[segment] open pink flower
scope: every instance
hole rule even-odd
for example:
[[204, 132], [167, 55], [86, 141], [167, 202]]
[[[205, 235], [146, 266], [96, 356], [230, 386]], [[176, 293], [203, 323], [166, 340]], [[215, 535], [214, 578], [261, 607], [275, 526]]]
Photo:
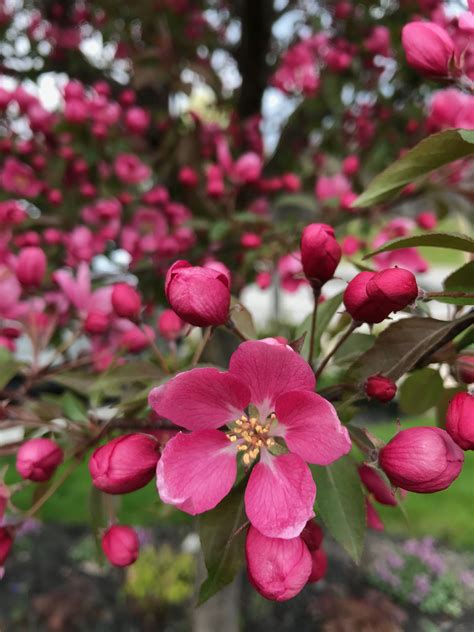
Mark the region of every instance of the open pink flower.
[[[285, 345], [271, 345], [261, 341], [249, 341], [241, 344], [231, 358], [228, 372], [222, 372], [214, 368], [199, 368], [181, 373], [163, 385], [152, 390], [149, 398], [150, 404], [157, 414], [192, 432], [178, 434], [167, 443], [157, 468], [157, 485], [161, 500], [193, 515], [202, 513], [215, 507], [231, 490], [237, 475], [237, 454], [241, 454], [244, 465], [248, 467], [259, 457], [250, 474], [245, 494], [246, 513], [252, 525], [267, 537], [290, 539], [299, 535], [310, 518], [314, 516], [313, 507], [317, 489], [307, 462], [326, 466], [348, 452], [351, 444], [347, 430], [342, 426], [332, 405], [314, 392], [315, 380], [312, 370], [302, 357]], [[282, 438], [290, 452], [281, 454]], [[280, 455], [274, 455], [277, 447]]]

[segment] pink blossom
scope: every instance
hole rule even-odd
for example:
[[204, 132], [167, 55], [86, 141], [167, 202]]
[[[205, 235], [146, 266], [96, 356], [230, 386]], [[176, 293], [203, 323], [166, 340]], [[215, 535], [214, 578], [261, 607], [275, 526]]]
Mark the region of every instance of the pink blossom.
[[344, 175], [339, 173], [332, 176], [320, 176], [316, 183], [315, 190], [315, 194], [318, 200], [323, 201], [334, 199], [340, 201], [343, 195], [351, 192], [351, 187], [350, 183]]
[[8, 157], [5, 161], [2, 171], [0, 173], [0, 183], [5, 191], [21, 196], [34, 198], [39, 195], [42, 189], [42, 183], [36, 179], [34, 172], [30, 166], [17, 160], [16, 158]]
[[[315, 384], [314, 374], [304, 359], [285, 345], [271, 345], [261, 341], [251, 341], [241, 344], [230, 360], [229, 371], [221, 372], [213, 368], [200, 368], [181, 373], [163, 385], [152, 390], [148, 399], [155, 413], [192, 432], [179, 434], [166, 445], [157, 469], [157, 485], [161, 500], [193, 515], [212, 509], [227, 495], [235, 482], [237, 470], [236, 455], [243, 454], [243, 464], [248, 467], [261, 458], [252, 468], [245, 493], [246, 512], [251, 524], [265, 536], [290, 539], [300, 534], [308, 520], [312, 517], [316, 488], [307, 462], [326, 466], [348, 452], [351, 444], [347, 430], [342, 426], [332, 405], [313, 391]], [[284, 440], [290, 452], [276, 456], [271, 453], [277, 437]], [[255, 416], [244, 413], [250, 403], [256, 408]], [[229, 427], [225, 433], [217, 429], [225, 425]]]
[[128, 184], [138, 184], [150, 178], [151, 174], [151, 169], [141, 161], [138, 157], [133, 154], [127, 154], [123, 153], [118, 155], [115, 160], [114, 166], [117, 177], [125, 183]]

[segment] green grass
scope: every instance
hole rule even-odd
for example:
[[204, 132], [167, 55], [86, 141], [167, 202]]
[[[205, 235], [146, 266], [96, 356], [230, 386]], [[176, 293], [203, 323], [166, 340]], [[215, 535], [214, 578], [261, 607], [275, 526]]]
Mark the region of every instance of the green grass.
[[[474, 452], [465, 452], [465, 462], [461, 473], [457, 480], [446, 490], [432, 494], [422, 494], [408, 493], [403, 503], [406, 518], [400, 509], [376, 505], [385, 525], [386, 532], [416, 537], [430, 535], [436, 538], [444, 540], [448, 544], [456, 548], [474, 551], [474, 531], [473, 527], [474, 511]], [[396, 427], [394, 423], [388, 424], [378, 424], [371, 429], [375, 435], [386, 441], [390, 439], [396, 432]], [[423, 420], [421, 421], [401, 424], [403, 428], [422, 425], [432, 425], [432, 421]]]

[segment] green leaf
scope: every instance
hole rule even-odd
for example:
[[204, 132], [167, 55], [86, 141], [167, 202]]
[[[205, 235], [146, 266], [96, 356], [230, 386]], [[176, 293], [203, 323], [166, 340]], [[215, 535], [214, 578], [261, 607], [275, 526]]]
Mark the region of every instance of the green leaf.
[[398, 321], [392, 324], [377, 337], [375, 344], [354, 363], [350, 367], [345, 377], [345, 381], [363, 384], [369, 375], [382, 374], [395, 381], [408, 372], [428, 361], [433, 353], [474, 323], [474, 310], [464, 317], [450, 321], [443, 321], [430, 318], [415, 317]]
[[[319, 355], [321, 348], [321, 338], [333, 317], [339, 308], [341, 304], [344, 292], [342, 292], [328, 299], [319, 305], [317, 314], [316, 331], [314, 341], [314, 356]], [[309, 352], [310, 332], [312, 315], [309, 315], [297, 328], [296, 336], [300, 337], [306, 330], [307, 334], [303, 346], [300, 352], [303, 357], [307, 357]]]
[[14, 360], [10, 352], [4, 347], [0, 347], [0, 389], [2, 389], [8, 385], [8, 384], [18, 371], [19, 367], [18, 363]]
[[317, 486], [317, 508], [322, 519], [329, 532], [343, 547], [355, 562], [359, 562], [363, 550], [366, 527], [364, 496], [355, 462], [351, 456], [347, 455], [327, 466], [311, 466]]
[[409, 415], [423, 413], [436, 405], [441, 395], [443, 387], [443, 381], [438, 371], [431, 368], [425, 368], [414, 372], [408, 376], [399, 389], [399, 401], [402, 411]]
[[232, 297], [231, 302], [231, 320], [241, 332], [249, 338], [256, 339], [257, 335], [252, 316], [248, 310], [240, 303], [238, 299]]
[[83, 402], [75, 395], [71, 391], [67, 391], [61, 398], [61, 404], [64, 412], [67, 418], [73, 421], [83, 422], [87, 422], [88, 420], [87, 408]]
[[[447, 277], [443, 284], [445, 292], [459, 292], [474, 293], [474, 261], [470, 261]], [[469, 305], [473, 304], [473, 298], [437, 297], [437, 301], [460, 305]]]
[[422, 246], [442, 248], [467, 252], [474, 252], [474, 240], [468, 236], [458, 233], [445, 233], [427, 232], [423, 234], [400, 238], [387, 242], [377, 249], [365, 255], [363, 259], [366, 259], [383, 252], [401, 249], [401, 248]]
[[359, 196], [353, 205], [355, 207], [365, 207], [384, 202], [392, 198], [403, 189], [406, 185], [440, 167], [467, 156], [474, 154], [473, 133], [465, 130], [447, 130], [428, 137], [422, 141], [398, 160], [373, 179], [366, 191]]
[[199, 521], [199, 531], [201, 544], [208, 575], [200, 588], [198, 599], [199, 606], [232, 581], [244, 562], [244, 548], [246, 531], [243, 527], [247, 520], [244, 508], [245, 479], [214, 509], [203, 514]]

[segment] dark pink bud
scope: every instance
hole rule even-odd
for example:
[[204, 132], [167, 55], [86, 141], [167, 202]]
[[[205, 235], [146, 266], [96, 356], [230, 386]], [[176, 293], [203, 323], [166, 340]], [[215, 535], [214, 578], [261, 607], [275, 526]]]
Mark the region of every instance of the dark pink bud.
[[373, 496], [376, 501], [384, 505], [395, 506], [397, 505], [397, 501], [392, 490], [379, 473], [373, 467], [363, 464], [358, 469], [361, 480], [365, 487]]
[[309, 520], [306, 524], [301, 534], [301, 537], [305, 543], [308, 548], [310, 552], [320, 548], [324, 536], [322, 528], [313, 520]]
[[211, 268], [192, 266], [186, 261], [178, 260], [170, 267], [166, 276], [165, 287], [166, 296], [173, 310], [186, 322], [192, 325], [203, 327], [207, 326], [224, 324], [228, 318], [230, 303], [230, 297], [229, 282], [227, 276], [222, 273]]
[[428, 212], [423, 212], [418, 214], [416, 218], [416, 222], [419, 228], [426, 230], [431, 230], [435, 228], [437, 224], [437, 218], [435, 214], [427, 211]]
[[137, 534], [133, 528], [125, 525], [114, 525], [109, 527], [102, 537], [102, 548], [105, 555], [111, 564], [118, 567], [125, 567], [131, 565], [137, 560], [139, 553], [139, 540]]
[[137, 433], [120, 436], [95, 450], [89, 462], [89, 469], [94, 485], [102, 491], [111, 494], [120, 494], [132, 492], [143, 487], [151, 481], [155, 473], [157, 463], [160, 457], [159, 445], [155, 438], [145, 434]]
[[342, 168], [344, 175], [348, 176], [352, 176], [358, 173], [360, 166], [359, 158], [355, 155], [350, 155], [344, 159], [342, 164]]
[[355, 321], [365, 322], [371, 324], [382, 322], [391, 312], [391, 306], [384, 301], [375, 301], [369, 298], [367, 291], [367, 283], [374, 277], [376, 273], [370, 272], [361, 272], [352, 279], [347, 286], [344, 295], [343, 302], [348, 312]]
[[375, 301], [383, 301], [391, 306], [391, 311], [399, 311], [415, 301], [419, 292], [415, 277], [412, 272], [402, 268], [394, 267], [378, 272], [367, 282], [367, 294], [369, 298]]
[[448, 407], [447, 414], [446, 430], [455, 442], [464, 450], [474, 450], [474, 396], [467, 393], [457, 393], [450, 402]]
[[247, 232], [242, 234], [240, 241], [241, 246], [248, 249], [254, 249], [260, 247], [262, 244], [262, 239], [257, 233]]
[[301, 242], [301, 256], [304, 273], [314, 288], [318, 289], [325, 283], [332, 278], [341, 258], [342, 251], [334, 236], [334, 230], [330, 225], [314, 223], [306, 226], [302, 233]]
[[311, 554], [301, 537], [290, 539], [284, 539], [270, 538], [263, 535], [256, 529], [250, 525], [246, 540], [246, 555], [248, 575], [252, 584], [261, 595], [268, 599], [279, 601], [284, 601], [292, 598], [302, 590], [311, 575], [312, 565]]
[[0, 567], [3, 566], [9, 554], [13, 544], [13, 536], [11, 530], [7, 527], [0, 527]]
[[414, 427], [399, 432], [379, 453], [379, 464], [393, 485], [409, 491], [421, 493], [430, 493], [446, 489], [459, 476], [464, 460], [463, 452], [446, 431], [435, 427]]
[[241, 183], [254, 183], [260, 178], [262, 170], [262, 160], [260, 156], [253, 152], [249, 152], [242, 155], [234, 164], [232, 172], [235, 180]]
[[383, 402], [391, 401], [394, 397], [397, 391], [397, 386], [392, 380], [382, 375], [372, 375], [366, 381], [364, 387], [366, 395], [370, 398]]
[[314, 583], [321, 580], [326, 574], [327, 570], [328, 562], [327, 557], [323, 549], [317, 549], [310, 553], [311, 557], [312, 565], [311, 573], [308, 579], [307, 583]]
[[158, 324], [158, 330], [160, 335], [167, 340], [174, 341], [182, 335], [185, 324], [179, 316], [171, 309], [165, 309], [159, 316], [157, 326]]
[[408, 64], [422, 73], [434, 76], [447, 76], [449, 73], [449, 66], [453, 58], [455, 50], [454, 44], [451, 38], [443, 28], [432, 22], [411, 22], [404, 26], [402, 32], [402, 43], [406, 56]]
[[63, 460], [63, 452], [60, 446], [50, 439], [44, 438], [35, 438], [27, 441], [19, 448], [16, 460], [16, 468], [21, 477], [25, 479], [37, 482], [41, 482], [49, 480], [58, 466]]
[[132, 326], [121, 334], [120, 339], [120, 345], [127, 351], [131, 353], [139, 353], [150, 346], [155, 337], [155, 334], [151, 326], [145, 325], [141, 328], [134, 324]]
[[45, 275], [47, 264], [46, 255], [40, 247], [30, 246], [22, 249], [18, 256], [16, 264], [16, 275], [20, 283], [25, 287], [39, 287], [41, 284]]
[[366, 508], [366, 521], [368, 528], [378, 531], [384, 531], [384, 525], [378, 513], [367, 497], [365, 502]]
[[140, 296], [134, 288], [126, 283], [117, 283], [113, 288], [111, 298], [113, 309], [117, 315], [123, 318], [134, 319], [139, 316], [141, 309], [141, 301]]
[[90, 311], [87, 316], [84, 322], [84, 330], [89, 334], [102, 334], [109, 328], [110, 324], [110, 318], [108, 314], [98, 311]]
[[181, 168], [178, 177], [179, 182], [185, 186], [192, 188], [198, 185], [199, 180], [198, 175], [192, 167], [186, 166]]

